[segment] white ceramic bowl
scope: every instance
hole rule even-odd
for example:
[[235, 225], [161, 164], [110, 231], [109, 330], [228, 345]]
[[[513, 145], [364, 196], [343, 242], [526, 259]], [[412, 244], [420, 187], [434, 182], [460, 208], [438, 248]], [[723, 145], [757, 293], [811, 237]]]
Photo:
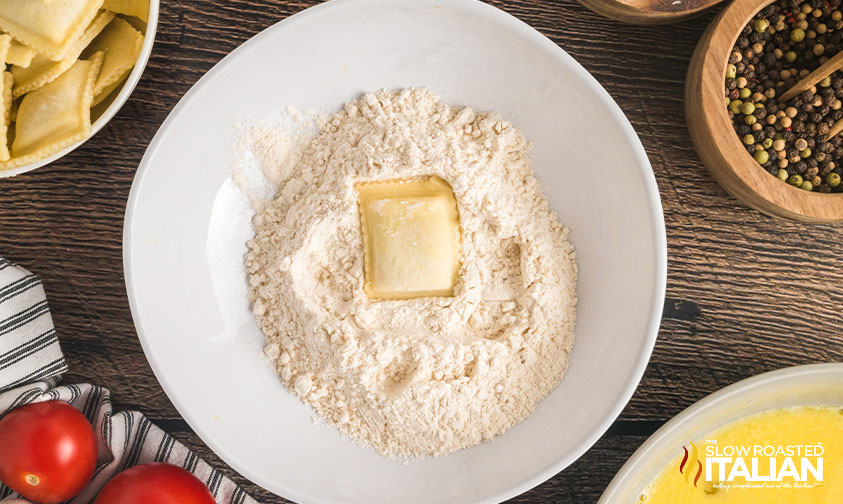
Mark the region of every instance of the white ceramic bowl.
[[138, 59], [130, 74], [121, 86], [105, 100], [92, 109], [91, 114], [92, 124], [91, 135], [47, 157], [25, 165], [5, 170], [0, 169], [0, 178], [12, 177], [27, 172], [31, 171], [51, 163], [66, 155], [86, 142], [105, 126], [116, 114], [126, 102], [140, 80], [151, 53], [156, 33], [159, 10], [159, 0], [150, 0], [149, 15], [143, 43]]
[[598, 504], [628, 504], [637, 503], [642, 490], [670, 463], [680, 454], [681, 447], [690, 441], [703, 438], [719, 428], [737, 419], [767, 410], [799, 406], [822, 405], [843, 405], [843, 363], [833, 363], [791, 367], [751, 377], [719, 390], [687, 408], [664, 425], [645, 442], [629, 459], [611, 482], [601, 497]]
[[[633, 394], [651, 354], [662, 312], [666, 275], [665, 231], [658, 190], [644, 150], [625, 116], [598, 83], [564, 51], [527, 25], [489, 5], [471, 0], [343, 0], [324, 3], [272, 26], [227, 56], [196, 84], [179, 103], [157, 133], [139, 167], [128, 204], [124, 233], [124, 268], [133, 316], [150, 365], [173, 403], [199, 436], [231, 466], [272, 492], [303, 503], [445, 503], [501, 501], [539, 484], [576, 460], [603, 434]], [[400, 464], [353, 444], [322, 423], [312, 423], [312, 411], [287, 392], [259, 354], [263, 340], [248, 307], [243, 260], [244, 242], [252, 236], [245, 201], [230, 182], [234, 123], [286, 106], [333, 110], [367, 90], [428, 85], [447, 102], [497, 110], [523, 130], [534, 145], [534, 167], [554, 208], [569, 227], [579, 258], [577, 341], [566, 378], [539, 406], [534, 415], [494, 441], [445, 456]]]

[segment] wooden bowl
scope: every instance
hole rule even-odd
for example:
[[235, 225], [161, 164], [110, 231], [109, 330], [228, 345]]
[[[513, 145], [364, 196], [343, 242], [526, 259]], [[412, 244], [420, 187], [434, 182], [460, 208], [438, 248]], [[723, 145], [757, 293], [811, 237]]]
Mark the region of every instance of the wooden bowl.
[[728, 57], [741, 31], [757, 12], [773, 2], [773, 0], [735, 0], [711, 24], [698, 44], [692, 57], [686, 79], [685, 96], [685, 113], [691, 138], [701, 159], [715, 179], [733, 196], [754, 209], [771, 216], [805, 222], [843, 222], [843, 194], [829, 194], [810, 192], [791, 186], [770, 174], [756, 162], [744, 147], [730, 120], [724, 103], [725, 75]]
[[723, 0], [577, 0], [583, 5], [595, 12], [609, 18], [628, 23], [637, 24], [664, 24], [677, 22], [696, 15]]

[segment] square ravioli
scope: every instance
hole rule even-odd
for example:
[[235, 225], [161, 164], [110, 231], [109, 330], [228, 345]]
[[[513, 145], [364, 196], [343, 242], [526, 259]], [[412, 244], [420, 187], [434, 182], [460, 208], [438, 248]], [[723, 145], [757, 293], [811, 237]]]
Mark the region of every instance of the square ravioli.
[[44, 85], [56, 79], [71, 67], [78, 60], [81, 53], [114, 18], [114, 14], [107, 11], [101, 11], [91, 22], [83, 33], [70, 49], [65, 57], [58, 61], [54, 61], [46, 56], [39, 54], [32, 59], [27, 67], [12, 66], [11, 71], [15, 79], [13, 94], [15, 99]]
[[459, 216], [456, 199], [448, 183], [436, 176], [422, 178], [360, 183], [356, 185], [359, 195], [360, 217], [364, 248], [364, 291], [368, 297], [378, 299], [406, 299], [430, 296], [452, 296], [460, 266], [460, 248], [461, 244]]
[[136, 17], [147, 23], [150, 4], [149, 0], [104, 0], [102, 8], [112, 11], [119, 14]]
[[2, 143], [0, 143], [0, 161], [8, 161], [10, 158], [10, 153], [8, 147], [8, 138], [9, 126], [11, 121], [12, 111], [12, 95], [13, 77], [11, 73], [7, 72], [2, 72], [3, 82], [2, 105], [3, 121], [0, 125], [0, 138], [2, 138]]
[[105, 57], [102, 68], [95, 84], [93, 106], [97, 105], [127, 77], [135, 65], [143, 44], [144, 36], [123, 19], [118, 17], [111, 21], [84, 51], [83, 56], [87, 56], [99, 51], [105, 52]]
[[0, 0], [0, 27], [15, 38], [49, 57], [53, 60], [59, 60], [65, 57], [69, 49], [80, 36], [93, 18], [102, 4], [104, 0]]
[[12, 43], [12, 39], [10, 35], [4, 33], [0, 35], [0, 60], [3, 64], [8, 63], [8, 56]]
[[79, 60], [58, 78], [36, 90], [25, 95], [20, 104], [17, 116], [16, 133], [12, 146], [12, 159], [7, 163], [24, 164], [34, 158], [44, 157], [88, 136], [91, 130], [90, 115], [90, 105], [93, 98], [93, 87], [103, 61], [103, 53], [97, 53], [89, 60]]

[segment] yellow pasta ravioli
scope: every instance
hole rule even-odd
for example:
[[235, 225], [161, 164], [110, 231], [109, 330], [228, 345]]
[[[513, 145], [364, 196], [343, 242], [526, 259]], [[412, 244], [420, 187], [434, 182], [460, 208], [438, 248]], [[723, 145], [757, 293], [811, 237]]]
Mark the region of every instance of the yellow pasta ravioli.
[[54, 80], [74, 64], [84, 49], [109, 23], [114, 17], [114, 13], [107, 11], [101, 11], [93, 20], [80, 38], [76, 41], [63, 59], [59, 61], [54, 61], [41, 54], [36, 54], [28, 68], [13, 66], [11, 71], [15, 78], [15, 85], [13, 91], [13, 97], [17, 97], [36, 89]]
[[5, 59], [6, 63], [22, 67], [28, 67], [30, 64], [36, 52], [31, 48], [15, 40], [12, 40]]
[[[10, 120], [11, 122], [15, 122], [17, 117], [17, 113], [19, 106], [21, 100], [14, 100], [14, 98], [10, 107]], [[10, 97], [11, 95], [11, 88], [10, 90]]]
[[88, 60], [79, 60], [58, 78], [36, 90], [25, 95], [20, 104], [17, 116], [15, 136], [12, 147], [12, 159], [4, 163], [0, 163], [0, 169], [23, 165], [54, 153], [88, 136], [91, 130], [90, 107], [93, 96], [93, 87], [103, 61], [103, 53], [98, 53]]
[[148, 21], [149, 0], [104, 0], [103, 4], [103, 8], [118, 13], [139, 18], [145, 22]]
[[10, 72], [3, 72], [2, 106], [3, 120], [0, 126], [0, 138], [2, 138], [2, 144], [0, 144], [0, 161], [7, 161], [10, 157], [10, 153], [8, 147], [8, 132], [11, 119], [12, 95], [13, 77]]
[[435, 175], [427, 178], [357, 183], [364, 250], [364, 291], [371, 299], [405, 299], [429, 296], [452, 296], [460, 265], [460, 225], [456, 199], [449, 184]]
[[94, 17], [104, 0], [0, 0], [0, 28], [22, 42], [54, 60], [60, 60], [65, 57], [73, 45]]
[[85, 51], [86, 55], [101, 51], [105, 51], [105, 58], [94, 89], [94, 98], [93, 105], [98, 104], [126, 78], [134, 66], [140, 53], [144, 38], [142, 34], [133, 28], [128, 22], [121, 18], [115, 18], [109, 24], [89, 46]]
[[0, 63], [4, 64], [8, 62], [8, 54], [12, 43], [12, 39], [10, 35], [6, 34], [0, 34]]

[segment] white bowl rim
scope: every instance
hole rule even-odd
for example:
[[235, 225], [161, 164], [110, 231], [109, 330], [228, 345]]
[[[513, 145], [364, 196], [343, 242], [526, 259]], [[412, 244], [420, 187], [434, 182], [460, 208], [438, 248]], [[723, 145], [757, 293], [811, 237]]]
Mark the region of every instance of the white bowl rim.
[[139, 82], [151, 54], [157, 30], [160, 0], [150, 0], [150, 5], [146, 31], [144, 35], [144, 39], [139, 56], [131, 72], [118, 94], [92, 125], [90, 134], [81, 140], [51, 155], [28, 164], [14, 168], [0, 171], [0, 178], [8, 178], [28, 172], [47, 165], [63, 157], [82, 145], [99, 132], [117, 113], [127, 101]]
[[641, 461], [650, 459], [664, 443], [674, 437], [677, 431], [681, 431], [702, 411], [712, 409], [732, 398], [751, 395], [758, 387], [765, 387], [773, 383], [791, 380], [796, 377], [832, 375], [840, 375], [843, 371], [843, 363], [819, 363], [793, 366], [766, 372], [744, 379], [722, 388], [697, 401], [676, 415], [663, 425], [644, 442], [630, 457], [611, 481], [599, 499], [598, 504], [609, 504], [618, 502], [618, 495], [630, 484], [629, 480], [640, 465]]
[[[663, 209], [658, 188], [649, 159], [633, 127], [618, 105], [593, 76], [557, 44], [520, 19], [498, 8], [478, 0], [448, 0], [485, 14], [538, 44], [548, 48], [559, 61], [565, 62], [592, 90], [612, 115], [634, 153], [636, 163], [643, 172], [642, 179], [649, 197], [648, 206], [655, 238], [654, 275], [649, 317], [644, 331], [648, 337], [636, 358], [636, 370], [619, 397], [611, 413], [598, 425], [593, 428], [591, 435], [581, 440], [575, 449], [559, 457], [557, 461], [515, 483], [505, 491], [480, 499], [476, 503], [490, 503], [501, 502], [526, 492], [551, 478], [581, 457], [602, 437], [626, 406], [636, 389], [649, 362], [658, 334], [664, 306], [667, 277], [667, 246]], [[136, 172], [127, 203], [124, 225], [123, 248], [124, 274], [130, 307], [141, 345], [156, 378], [163, 376], [160, 365], [154, 358], [140, 315], [131, 259], [133, 222], [143, 180], [151, 165], [151, 155], [172, 126], [174, 120], [196, 95], [189, 92], [208, 84], [230, 64], [234, 56], [246, 50], [271, 31], [282, 29], [288, 24], [303, 22], [340, 3], [365, 4], [379, 0], [331, 0], [302, 10], [265, 28], [234, 49], [203, 75], [179, 101], [162, 124], [150, 143]], [[217, 443], [190, 413], [171, 385], [159, 379], [159, 383], [182, 417], [208, 447], [233, 469], [265, 489], [278, 486], [254, 475], [223, 446]], [[319, 497], [286, 486], [279, 495], [297, 502], [319, 502]]]

